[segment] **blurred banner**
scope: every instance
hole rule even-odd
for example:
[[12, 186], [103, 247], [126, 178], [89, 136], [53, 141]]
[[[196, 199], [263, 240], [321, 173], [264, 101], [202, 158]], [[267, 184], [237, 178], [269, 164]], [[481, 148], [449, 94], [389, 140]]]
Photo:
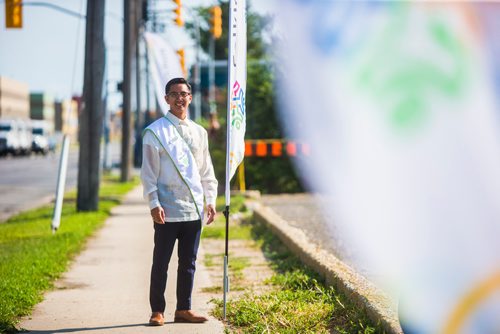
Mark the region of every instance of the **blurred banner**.
[[500, 333], [500, 134], [499, 81], [500, 37], [500, 4], [467, 2], [406, 2], [293, 0], [283, 7], [279, 17], [285, 34], [278, 48], [281, 70], [280, 89], [283, 120], [291, 138], [302, 138], [310, 143], [310, 157], [298, 161], [305, 183], [328, 199], [324, 209], [337, 233], [341, 233], [352, 254], [340, 256], [395, 297], [399, 303], [400, 320], [406, 333]]
[[230, 26], [228, 48], [228, 88], [227, 133], [226, 182], [225, 189], [226, 207], [230, 202], [230, 189], [229, 184], [239, 164], [243, 161], [245, 149], [244, 139], [246, 127], [246, 112], [245, 101], [246, 97], [247, 51], [246, 12], [246, 1], [237, 0], [230, 0]]
[[179, 58], [177, 52], [158, 34], [146, 32], [145, 35], [146, 44], [148, 49], [148, 55], [151, 73], [155, 87], [155, 91], [158, 103], [164, 115], [168, 112], [169, 108], [164, 99], [165, 93], [165, 86], [169, 80], [178, 77], [184, 77]]

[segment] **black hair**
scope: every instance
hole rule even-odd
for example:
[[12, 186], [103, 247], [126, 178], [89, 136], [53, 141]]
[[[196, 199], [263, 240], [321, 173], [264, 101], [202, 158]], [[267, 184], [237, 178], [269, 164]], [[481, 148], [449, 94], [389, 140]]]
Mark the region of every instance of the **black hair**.
[[178, 84], [185, 84], [188, 88], [189, 92], [191, 92], [191, 86], [187, 81], [187, 80], [181, 77], [177, 78], [174, 78], [172, 79], [166, 84], [165, 89], [165, 95], [168, 95], [172, 86]]

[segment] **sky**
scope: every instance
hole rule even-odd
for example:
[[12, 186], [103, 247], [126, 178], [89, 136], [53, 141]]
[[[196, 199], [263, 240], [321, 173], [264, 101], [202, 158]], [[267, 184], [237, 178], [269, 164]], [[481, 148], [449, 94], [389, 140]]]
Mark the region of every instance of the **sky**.
[[[0, 76], [27, 83], [31, 92], [44, 92], [59, 100], [68, 98], [73, 95], [80, 95], [82, 90], [83, 82], [85, 35], [85, 20], [55, 10], [51, 8], [29, 5], [32, 1], [23, 1], [27, 4], [23, 7], [23, 29], [5, 29], [5, 10], [4, 1], [0, 0]], [[121, 102], [121, 94], [116, 93], [116, 83], [122, 80], [123, 54], [123, 20], [123, 0], [106, 0], [105, 37], [105, 42], [107, 50], [107, 61], [109, 100], [109, 108], [113, 110], [117, 108]], [[193, 59], [194, 52], [188, 52], [195, 44], [182, 29], [174, 26], [170, 19], [166, 19], [167, 28], [164, 35], [175, 48], [186, 47], [188, 65]], [[85, 15], [86, 9], [86, 0], [52, 0], [45, 2]], [[275, 0], [252, 0], [251, 5], [252, 9], [264, 15], [272, 12]], [[208, 6], [216, 2], [209, 0], [186, 0], [182, 3], [186, 9], [184, 13], [186, 19], [189, 15], [189, 7], [204, 5]], [[174, 1], [164, 0], [156, 0], [159, 8], [165, 8], [166, 13], [175, 7]]]

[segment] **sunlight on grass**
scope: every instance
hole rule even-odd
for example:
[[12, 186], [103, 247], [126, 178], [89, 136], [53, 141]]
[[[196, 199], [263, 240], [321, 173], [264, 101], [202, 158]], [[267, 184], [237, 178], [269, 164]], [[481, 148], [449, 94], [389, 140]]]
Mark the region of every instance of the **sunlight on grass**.
[[[229, 238], [233, 240], [251, 240], [251, 225], [245, 224], [245, 220], [249, 217], [249, 213], [244, 206], [244, 202], [245, 198], [242, 196], [234, 196], [231, 199], [230, 213], [231, 212], [229, 223], [230, 229], [230, 234]], [[224, 210], [224, 197], [220, 196], [217, 199], [217, 211], [220, 213], [212, 224], [204, 227], [202, 233], [202, 238], [225, 239], [225, 218], [221, 211]], [[237, 214], [241, 217], [237, 220], [243, 220], [243, 223], [235, 223], [235, 220], [231, 218], [233, 214]]]
[[51, 225], [53, 205], [49, 205], [14, 216], [0, 226], [0, 332], [13, 331], [18, 317], [26, 315], [30, 313], [34, 305], [42, 300], [43, 292], [52, 287], [53, 281], [61, 275], [66, 269], [71, 260], [83, 247], [87, 238], [95, 232], [104, 222], [109, 215], [112, 207], [118, 204], [122, 197], [138, 183], [137, 179], [129, 183], [119, 183], [117, 177], [104, 177], [100, 190], [99, 210], [95, 212], [76, 212], [75, 193], [71, 193], [65, 196], [62, 212], [60, 229], [53, 235], [51, 231]]
[[[384, 333], [380, 325], [374, 325], [364, 312], [360, 310], [344, 296], [331, 287], [325, 285], [317, 274], [301, 263], [299, 259], [291, 253], [281, 241], [263, 226], [257, 223], [249, 224], [251, 235], [260, 246], [266, 257], [270, 262], [275, 274], [265, 282], [270, 289], [259, 295], [249, 292], [240, 297], [230, 299], [227, 305], [227, 333], [332, 333], [362, 333], [366, 334], [377, 333]], [[212, 314], [222, 320], [222, 301], [214, 298], [215, 308]], [[247, 266], [248, 258], [241, 258], [243, 267]], [[234, 265], [238, 267], [238, 262], [233, 259]]]

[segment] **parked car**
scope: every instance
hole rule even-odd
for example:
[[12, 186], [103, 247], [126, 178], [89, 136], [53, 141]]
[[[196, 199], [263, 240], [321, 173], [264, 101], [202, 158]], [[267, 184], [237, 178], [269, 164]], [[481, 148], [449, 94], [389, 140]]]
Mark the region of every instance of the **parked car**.
[[34, 153], [40, 153], [44, 155], [48, 153], [52, 148], [51, 135], [50, 137], [48, 122], [41, 120], [32, 120], [31, 124], [32, 132], [32, 146], [31, 148]]
[[31, 153], [31, 146], [32, 138], [30, 124], [27, 122], [21, 120], [7, 119], [0, 119], [0, 154], [5, 155], [8, 153], [15, 155], [22, 154], [27, 154]]
[[31, 154], [32, 144], [32, 136], [31, 123], [29, 120], [27, 121], [18, 120], [17, 123], [20, 148], [20, 153], [24, 155], [28, 155]]

